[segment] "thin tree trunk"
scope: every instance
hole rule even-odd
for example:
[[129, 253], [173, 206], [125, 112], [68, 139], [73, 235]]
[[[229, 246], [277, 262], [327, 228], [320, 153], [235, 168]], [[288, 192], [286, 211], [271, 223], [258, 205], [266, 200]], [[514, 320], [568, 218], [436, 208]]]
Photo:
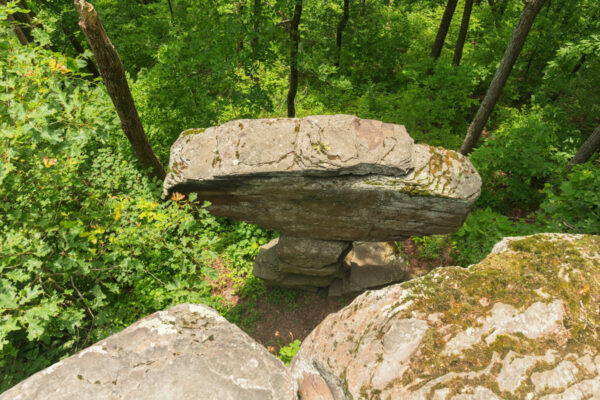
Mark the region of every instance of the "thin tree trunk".
[[153, 151], [146, 136], [134, 103], [126, 78], [123, 65], [117, 52], [107, 36], [105, 31], [93, 6], [85, 0], [73, 0], [79, 15], [79, 25], [86, 36], [99, 67], [102, 78], [120, 119], [122, 128], [139, 160], [144, 168], [150, 168], [154, 176], [160, 179], [165, 179], [165, 170]]
[[389, 31], [391, 27], [391, 20], [393, 9], [393, 4], [394, 0], [388, 0], [388, 13], [386, 25], [386, 30]]
[[[33, 37], [31, 31], [32, 19], [30, 13], [18, 12], [14, 12], [16, 13], [8, 15], [8, 19], [16, 23], [13, 28], [16, 35], [19, 41], [23, 45], [27, 45], [33, 42]], [[21, 0], [17, 5], [20, 9], [28, 9], [25, 5], [21, 4]], [[7, 0], [2, 0], [1, 3], [6, 6]]]
[[302, 0], [295, 0], [295, 7], [293, 16], [291, 20], [289, 32], [292, 43], [290, 53], [290, 64], [289, 87], [287, 98], [288, 117], [292, 118], [295, 117], [295, 107], [294, 103], [298, 86], [298, 77], [297, 60], [300, 36], [298, 27], [299, 26], [302, 10]]
[[569, 163], [568, 167], [569, 171], [573, 166], [577, 164], [581, 164], [587, 162], [594, 153], [600, 149], [600, 127], [599, 125], [583, 144], [579, 149], [576, 154]]
[[436, 60], [440, 57], [443, 45], [456, 7], [458, 0], [448, 0], [434, 43], [431, 52], [430, 56]]
[[458, 37], [456, 44], [455, 49], [453, 60], [453, 65], [458, 66], [461, 60], [464, 46], [468, 30], [472, 8], [473, 0], [465, 0], [465, 4], [463, 14], [461, 25]]
[[[70, 32], [68, 29], [63, 26], [60, 27], [67, 38], [68, 38], [76, 52], [81, 55], [84, 54], [85, 50], [77, 38], [74, 33]], [[101, 76], [95, 64], [93, 59], [92, 59], [86, 57], [84, 58], [87, 63], [87, 67], [90, 73], [91, 73], [95, 79]]]
[[260, 20], [262, 12], [262, 0], [254, 0], [252, 16], [253, 22], [252, 20], [254, 38], [251, 41], [251, 46], [254, 54], [256, 53], [259, 41], [258, 39], [258, 35], [260, 31]]
[[577, 63], [574, 67], [572, 71], [572, 74], [574, 74], [578, 72], [581, 67], [582, 67], [586, 60], [586, 54], [583, 54]]
[[174, 21], [174, 16], [171, 0], [167, 0], [170, 14], [172, 24]]
[[502, 92], [504, 86], [523, 46], [536, 16], [546, 0], [527, 0], [525, 6], [498, 68], [494, 76], [486, 94], [472, 122], [468, 128], [466, 136], [460, 148], [460, 153], [467, 155], [472, 151], [477, 142], [486, 123]]
[[26, 33], [25, 28], [22, 24], [18, 23], [18, 21], [12, 16], [14, 15], [8, 15], [8, 20], [16, 23], [13, 27], [14, 32], [21, 45], [25, 46], [29, 44], [32, 40], [32, 38]]
[[335, 65], [337, 67], [339, 67], [341, 58], [342, 40], [343, 31], [347, 24], [349, 19], [349, 0], [343, 0], [344, 2], [343, 11], [343, 15], [337, 27], [336, 37], [337, 55]]
[[[241, 0], [237, 2], [236, 6], [236, 10], [237, 14], [241, 21], [243, 19], [243, 15], [245, 3], [246, 2]], [[237, 51], [239, 52], [243, 51], [244, 45], [244, 36], [243, 33], [241, 38], [237, 40], [236, 47]]]

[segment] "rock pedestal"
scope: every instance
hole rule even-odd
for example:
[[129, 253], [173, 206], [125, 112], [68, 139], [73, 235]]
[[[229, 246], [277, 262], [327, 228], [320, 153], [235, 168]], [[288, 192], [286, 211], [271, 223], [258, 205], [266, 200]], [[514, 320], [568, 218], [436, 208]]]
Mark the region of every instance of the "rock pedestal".
[[350, 250], [351, 243], [342, 241], [330, 241], [296, 238], [283, 235], [261, 247], [255, 263], [253, 273], [270, 284], [286, 287], [292, 287], [312, 290], [316, 288], [329, 286], [334, 279], [340, 277], [342, 272], [342, 261], [345, 255]]
[[[331, 249], [324, 243], [365, 241], [380, 242], [405, 239], [409, 236], [451, 233], [460, 227], [480, 193], [481, 179], [467, 158], [453, 151], [413, 143], [404, 126], [363, 119], [348, 115], [294, 118], [239, 120], [203, 130], [184, 131], [172, 147], [168, 174], [164, 183], [165, 194], [195, 192], [199, 199], [209, 201], [211, 213], [257, 224], [280, 232], [288, 243], [280, 246], [272, 243], [261, 250], [256, 267], [257, 275], [274, 284], [300, 287], [329, 285], [336, 276], [343, 278], [347, 274], [332, 261], [325, 264], [325, 253]], [[308, 252], [324, 252], [320, 257], [302, 259]]]

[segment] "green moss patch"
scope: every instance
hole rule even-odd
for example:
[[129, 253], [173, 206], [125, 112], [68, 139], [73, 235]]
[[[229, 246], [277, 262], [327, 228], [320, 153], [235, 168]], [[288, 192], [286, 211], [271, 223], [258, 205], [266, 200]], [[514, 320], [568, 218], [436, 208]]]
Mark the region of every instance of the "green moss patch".
[[[436, 327], [429, 329], [407, 372], [402, 377], [402, 384], [417, 383], [410, 389], [415, 390], [431, 380], [452, 372], [461, 373], [482, 370], [490, 365], [495, 355], [504, 358], [511, 350], [524, 355], [544, 355], [549, 348], [557, 351], [557, 363], [569, 353], [583, 355], [592, 344], [600, 345], [600, 316], [597, 311], [600, 298], [600, 237], [588, 236], [560, 236], [540, 234], [509, 242], [507, 252], [490, 255], [480, 263], [467, 269], [452, 267], [440, 269], [404, 285], [411, 295], [404, 301], [413, 301], [412, 305], [398, 314], [394, 319], [409, 318], [412, 312], [419, 312], [427, 316], [436, 313], [445, 330], [441, 334]], [[567, 334], [530, 339], [521, 334], [500, 335], [489, 345], [482, 340], [458, 355], [443, 355], [443, 350], [449, 340], [468, 328], [481, 326], [481, 321], [490, 315], [491, 308], [498, 303], [510, 305], [522, 312], [536, 302], [550, 303], [557, 300], [564, 304], [566, 313], [563, 323]], [[516, 396], [500, 392], [495, 381], [500, 369], [492, 367], [489, 374], [482, 374], [475, 383], [464, 379], [455, 381], [451, 388], [454, 393], [467, 386], [483, 385], [503, 398], [516, 398], [533, 389], [531, 382], [524, 382]], [[445, 382], [442, 387], [451, 387]]]

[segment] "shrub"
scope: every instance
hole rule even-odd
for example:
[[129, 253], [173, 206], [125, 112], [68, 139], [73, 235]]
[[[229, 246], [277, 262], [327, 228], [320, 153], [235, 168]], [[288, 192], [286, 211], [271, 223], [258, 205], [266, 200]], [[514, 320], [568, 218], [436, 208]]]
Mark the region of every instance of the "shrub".
[[556, 149], [557, 140], [556, 133], [557, 127], [543, 119], [541, 111], [534, 110], [527, 113], [514, 111], [485, 142], [472, 153], [470, 158], [482, 178], [483, 184], [482, 193], [479, 204], [497, 211], [506, 212], [512, 208], [531, 209], [538, 205], [543, 198], [542, 191], [545, 181], [561, 163], [557, 160]]
[[600, 230], [600, 168], [591, 162], [575, 166], [566, 179], [555, 188], [548, 183], [544, 189], [546, 198], [541, 205], [540, 219], [548, 230], [597, 234]]
[[466, 266], [477, 263], [487, 256], [493, 248], [493, 245], [506, 236], [512, 236], [527, 235], [535, 232], [535, 226], [522, 223], [513, 223], [506, 217], [493, 211], [489, 208], [484, 209], [477, 209], [471, 212], [463, 226], [456, 232], [452, 236], [453, 250], [451, 254], [454, 262], [461, 266]]

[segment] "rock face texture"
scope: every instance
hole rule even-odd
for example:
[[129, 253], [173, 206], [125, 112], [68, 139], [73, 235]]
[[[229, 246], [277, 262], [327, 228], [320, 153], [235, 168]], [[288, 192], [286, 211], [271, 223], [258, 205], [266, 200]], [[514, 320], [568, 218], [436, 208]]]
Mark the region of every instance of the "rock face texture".
[[293, 237], [345, 241], [380, 241], [399, 240], [412, 235], [442, 234], [452, 232], [460, 227], [479, 194], [481, 182], [478, 174], [468, 160], [455, 152], [423, 145], [415, 145], [403, 126], [362, 119], [347, 115], [336, 115], [288, 119], [239, 120], [203, 130], [188, 130], [172, 145], [169, 172], [164, 184], [165, 193], [179, 192], [183, 193], [196, 192], [200, 199], [212, 202], [209, 209], [212, 213], [260, 225]]
[[504, 239], [484, 261], [468, 268], [451, 267], [438, 269], [421, 278], [362, 294], [351, 304], [325, 320], [306, 338], [291, 365], [302, 399], [454, 399], [600, 399], [600, 236], [541, 234], [527, 237]]
[[351, 251], [347, 254], [342, 263], [343, 264], [341, 279], [334, 281], [330, 287], [329, 292], [329, 296], [338, 296], [350, 294], [356, 294], [365, 290], [381, 287], [388, 284], [400, 282], [406, 280], [408, 276], [408, 264], [397, 245], [393, 242], [354, 242]]
[[139, 321], [122, 331], [34, 375], [1, 395], [1, 400], [134, 399], [191, 399], [237, 400], [244, 399], [297, 399], [295, 384], [283, 363], [235, 326], [229, 323], [215, 311], [203, 305], [183, 304], [167, 310], [155, 313]]
[[[273, 240], [260, 248], [254, 265], [253, 274], [272, 285], [310, 290], [315, 290], [316, 288], [329, 286], [334, 279], [339, 276], [341, 269], [341, 260], [343, 252], [351, 245], [347, 242], [336, 242], [282, 237]], [[292, 258], [288, 251], [293, 249], [285, 245], [292, 241], [297, 240], [300, 244], [293, 247], [300, 248], [306, 248], [306, 253], [299, 253], [299, 258]], [[318, 257], [318, 250], [323, 250], [325, 254], [323, 258]], [[300, 263], [307, 261], [305, 265], [292, 264], [288, 261]], [[333, 257], [332, 250], [337, 250], [337, 259]], [[283, 252], [285, 261], [281, 258]], [[344, 244], [343, 248], [337, 244]], [[335, 262], [331, 263], [332, 258]]]

